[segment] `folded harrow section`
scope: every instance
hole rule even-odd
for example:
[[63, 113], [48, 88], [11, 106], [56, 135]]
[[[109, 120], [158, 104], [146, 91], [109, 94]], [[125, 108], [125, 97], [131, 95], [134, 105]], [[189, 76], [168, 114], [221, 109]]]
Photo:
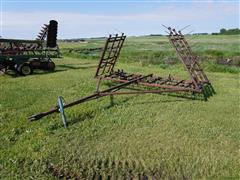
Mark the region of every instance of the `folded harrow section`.
[[198, 61], [198, 60], [197, 56], [194, 55], [190, 47], [185, 38], [180, 31], [177, 32], [176, 30], [169, 27], [169, 29], [168, 27], [169, 33], [168, 38], [172, 45], [175, 49], [179, 57], [184, 65], [190, 76], [196, 87], [197, 88], [201, 89], [201, 88], [205, 83], [208, 84], [210, 83], [206, 75], [200, 65]]
[[[177, 91], [183, 91], [200, 92], [200, 90], [197, 90], [195, 87], [194, 83], [190, 80], [182, 80], [178, 78], [177, 78], [170, 75], [166, 77], [154, 76], [149, 77], [138, 82], [138, 86], [139, 85], [150, 87], [157, 87], [163, 89], [171, 89], [171, 93], [174, 89]], [[123, 70], [117, 70], [108, 75], [106, 75], [102, 78], [105, 80], [109, 80], [117, 82], [126, 82], [131, 80], [137, 77], [142, 76], [141, 74], [136, 74], [124, 72]]]
[[[169, 27], [169, 33], [168, 37], [170, 42], [175, 49], [180, 59], [189, 75], [189, 79], [187, 80], [180, 79], [169, 75], [167, 77], [155, 76], [149, 77], [146, 79], [139, 81], [138, 84], [139, 85], [150, 87], [158, 87], [160, 91], [162, 89], [171, 92], [178, 91], [184, 91], [201, 93], [205, 94], [204, 93], [206, 87], [208, 94], [213, 94], [214, 92], [213, 88], [206, 75], [200, 65], [196, 56], [193, 54], [191, 49], [185, 38], [180, 31], [177, 32], [176, 30]], [[101, 81], [102, 80], [109, 80], [117, 82], [127, 82], [137, 77], [142, 75], [132, 73], [128, 73], [123, 70], [114, 70], [114, 68], [122, 48], [126, 36], [123, 34], [119, 35], [117, 34], [114, 36], [110, 35], [106, 41], [99, 63], [95, 76], [97, 78]]]
[[100, 76], [108, 74], [112, 72], [113, 70], [120, 53], [122, 47], [126, 37], [123, 32], [120, 36], [118, 34], [114, 35], [110, 35], [108, 39], [107, 39], [101, 56], [98, 67], [96, 72], [95, 77], [100, 77]]

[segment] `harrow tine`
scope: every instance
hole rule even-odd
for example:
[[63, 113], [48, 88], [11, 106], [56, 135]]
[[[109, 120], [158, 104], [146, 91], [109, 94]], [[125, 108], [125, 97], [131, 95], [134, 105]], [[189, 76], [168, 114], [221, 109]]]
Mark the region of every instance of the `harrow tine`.
[[163, 27], [169, 30], [169, 27], [165, 26], [167, 25], [162, 24]]
[[179, 30], [182, 31], [185, 29], [186, 29], [192, 25], [188, 25]]

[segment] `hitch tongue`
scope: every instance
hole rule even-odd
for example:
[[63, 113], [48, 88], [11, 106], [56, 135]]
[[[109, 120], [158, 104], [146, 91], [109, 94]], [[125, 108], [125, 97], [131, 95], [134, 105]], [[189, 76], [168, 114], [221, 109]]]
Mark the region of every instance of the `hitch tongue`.
[[40, 119], [45, 115], [43, 113], [39, 113], [34, 115], [33, 115], [29, 117], [28, 118], [28, 119], [30, 122], [33, 121]]

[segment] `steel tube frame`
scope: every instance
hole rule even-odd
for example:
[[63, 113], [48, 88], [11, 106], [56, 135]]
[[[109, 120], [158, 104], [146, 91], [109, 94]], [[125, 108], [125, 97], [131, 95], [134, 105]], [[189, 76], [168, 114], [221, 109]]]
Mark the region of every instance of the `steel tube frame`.
[[[88, 101], [88, 100], [97, 99], [101, 97], [107, 96], [108, 95], [107, 93], [112, 91], [116, 91], [122, 88], [131, 84], [136, 83], [141, 80], [148, 77], [152, 76], [152, 74], [148, 74], [150, 75], [143, 76], [127, 82], [117, 85], [102, 91], [97, 92], [91, 95], [81, 98], [70, 103], [68, 103], [64, 105], [64, 109], [67, 108], [71, 107], [78, 104]], [[56, 106], [48, 111], [39, 113], [32, 116], [28, 117], [29, 121], [32, 121], [40, 119], [45, 116], [58, 112], [59, 112], [59, 106]]]

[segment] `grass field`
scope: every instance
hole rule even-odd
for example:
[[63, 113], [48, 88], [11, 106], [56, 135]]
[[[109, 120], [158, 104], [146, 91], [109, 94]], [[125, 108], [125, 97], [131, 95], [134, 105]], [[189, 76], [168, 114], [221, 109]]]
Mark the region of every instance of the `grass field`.
[[[88, 43], [83, 44], [75, 43], [60, 43], [65, 58], [58, 61], [56, 71], [52, 73], [46, 73], [38, 72], [33, 75], [24, 77], [5, 75], [0, 77], [0, 143], [0, 179], [56, 179], [60, 177], [67, 178], [89, 179], [102, 177], [104, 179], [127, 179], [134, 178], [167, 179], [222, 179], [229, 178], [240, 179], [240, 154], [239, 149], [240, 145], [239, 80], [239, 67], [217, 65], [214, 61], [218, 58], [232, 58], [240, 55], [239, 50], [239, 36], [199, 36], [190, 41], [194, 44], [193, 49], [201, 58], [203, 66], [217, 93], [206, 102], [201, 100], [193, 100], [175, 96], [151, 94], [144, 95], [114, 96], [114, 105], [111, 105], [109, 97], [103, 98], [85, 103], [66, 110], [69, 127], [64, 129], [59, 114], [55, 114], [31, 123], [27, 123], [27, 117], [38, 112], [47, 110], [57, 104], [57, 96], [62, 95], [67, 102], [83, 96], [88, 95], [95, 91], [96, 81], [93, 77], [98, 62], [96, 53], [84, 55], [77, 53], [68, 53], [69, 48], [78, 49], [103, 46], [103, 40], [92, 40]], [[187, 74], [177, 60], [176, 56], [164, 37], [130, 37], [126, 42], [117, 66], [130, 72], [136, 72], [144, 74], [154, 73], [160, 75], [168, 75], [169, 73], [179, 76], [187, 77]], [[168, 56], [175, 63], [168, 63]]]
[[[186, 38], [190, 44], [195, 54], [199, 56], [205, 69], [212, 72], [225, 72], [238, 73], [240, 69], [233, 66], [219, 66], [216, 62], [221, 59], [231, 59], [232, 63], [230, 64], [240, 67], [240, 36], [238, 35], [211, 35], [213, 36], [205, 35], [200, 36], [186, 36]], [[121, 54], [121, 62], [137, 62], [144, 66], [150, 64], [155, 65], [159, 65], [163, 68], [168, 68], [168, 67], [179, 63], [178, 59], [175, 52], [170, 44], [168, 40], [165, 36], [145, 36], [141, 37], [128, 37], [124, 43], [124, 47]], [[79, 43], [62, 43], [61, 45], [63, 54], [67, 56], [86, 59], [93, 60], [93, 59], [97, 61], [99, 57], [99, 52], [84, 51], [86, 52], [71, 51], [71, 53], [68, 53], [70, 49], [77, 50], [81, 50], [85, 48], [90, 48], [103, 47], [104, 39], [93, 39], [79, 45]]]

